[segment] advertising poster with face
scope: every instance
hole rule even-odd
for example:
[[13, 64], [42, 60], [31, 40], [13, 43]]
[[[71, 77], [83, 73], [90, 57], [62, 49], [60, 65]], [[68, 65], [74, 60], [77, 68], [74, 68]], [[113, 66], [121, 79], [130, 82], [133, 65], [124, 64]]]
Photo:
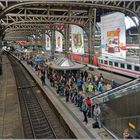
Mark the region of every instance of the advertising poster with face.
[[51, 50], [51, 45], [50, 38], [46, 33], [45, 37], [46, 41], [45, 39], [46, 43], [46, 46], [45, 44], [46, 50]]
[[72, 52], [76, 54], [84, 54], [84, 48], [83, 33], [84, 33], [82, 28], [78, 26], [74, 25], [72, 25], [71, 28], [71, 32], [72, 46], [71, 45], [72, 49]]
[[56, 51], [61, 52], [63, 51], [63, 43], [62, 42], [63, 36], [60, 32], [56, 31], [55, 30], [56, 43]]
[[112, 57], [116, 57], [125, 59], [126, 57], [126, 42], [125, 19], [125, 15], [123, 13], [117, 12], [115, 13], [101, 17], [101, 43], [102, 55], [105, 56]]

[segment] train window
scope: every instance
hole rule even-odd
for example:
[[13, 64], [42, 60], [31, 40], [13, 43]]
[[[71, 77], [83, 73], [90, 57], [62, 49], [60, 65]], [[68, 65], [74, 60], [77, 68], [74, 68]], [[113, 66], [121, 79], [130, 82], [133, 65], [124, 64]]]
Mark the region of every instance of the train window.
[[135, 66], [134, 69], [136, 71], [140, 71], [140, 67], [139, 66]]
[[104, 64], [108, 64], [109, 63], [105, 60], [104, 59]]
[[130, 69], [131, 71], [132, 67], [130, 64], [129, 64], [127, 64], [127, 69]]
[[125, 68], [125, 66], [122, 62], [120, 65], [121, 68]]
[[103, 65], [103, 60], [101, 58], [101, 62]]
[[109, 61], [109, 65], [113, 65], [112, 61]]
[[115, 67], [118, 67], [118, 63], [116, 62], [114, 62]]

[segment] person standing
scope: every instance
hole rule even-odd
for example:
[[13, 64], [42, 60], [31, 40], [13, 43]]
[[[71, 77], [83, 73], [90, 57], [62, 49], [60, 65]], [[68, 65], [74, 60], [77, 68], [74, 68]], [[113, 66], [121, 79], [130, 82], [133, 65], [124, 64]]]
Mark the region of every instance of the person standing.
[[94, 111], [94, 115], [95, 119], [98, 124], [99, 128], [101, 128], [101, 110], [99, 104], [95, 104]]
[[42, 85], [45, 85], [45, 75], [43, 73], [41, 76]]
[[84, 116], [84, 120], [82, 121], [86, 122], [86, 125], [88, 123], [87, 114], [88, 106], [85, 99], [83, 99], [82, 107], [82, 111]]
[[67, 86], [65, 92], [66, 102], [69, 102], [69, 96], [70, 92], [69, 94], [69, 88]]
[[88, 74], [86, 70], [84, 73], [85, 83], [87, 80]]
[[86, 99], [86, 104], [88, 105], [88, 109], [87, 112], [88, 110], [87, 114], [90, 119], [91, 117], [91, 113], [92, 101], [88, 96]]
[[83, 71], [81, 71], [81, 78], [83, 82], [83, 78], [84, 76]]

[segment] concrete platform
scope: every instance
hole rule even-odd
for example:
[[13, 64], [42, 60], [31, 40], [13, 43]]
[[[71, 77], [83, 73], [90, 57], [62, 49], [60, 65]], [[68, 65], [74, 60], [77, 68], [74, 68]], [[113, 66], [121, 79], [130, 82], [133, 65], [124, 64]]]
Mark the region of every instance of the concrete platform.
[[24, 138], [23, 128], [22, 125], [22, 121], [20, 111], [20, 107], [19, 103], [17, 90], [15, 80], [14, 74], [10, 63], [7, 57], [3, 55], [2, 65], [3, 70], [3, 74], [1, 75], [0, 76], [0, 138], [3, 139], [20, 138]]
[[83, 122], [84, 117], [82, 112], [72, 103], [71, 102], [67, 103], [65, 101], [65, 97], [59, 96], [56, 92], [56, 90], [52, 87], [51, 87], [49, 82], [46, 77], [46, 86], [42, 86], [41, 81], [37, 74], [35, 72], [30, 66], [25, 63], [22, 63], [25, 67], [35, 79], [42, 88], [43, 90], [55, 106], [58, 111], [59, 109], [59, 112], [65, 120], [69, 126], [71, 130], [73, 130], [75, 135], [76, 135], [78, 139], [97, 139], [113, 139], [113, 137], [107, 132], [102, 128], [100, 129], [93, 129], [91, 124], [95, 122], [92, 118], [88, 119], [89, 123], [87, 125], [84, 123]]

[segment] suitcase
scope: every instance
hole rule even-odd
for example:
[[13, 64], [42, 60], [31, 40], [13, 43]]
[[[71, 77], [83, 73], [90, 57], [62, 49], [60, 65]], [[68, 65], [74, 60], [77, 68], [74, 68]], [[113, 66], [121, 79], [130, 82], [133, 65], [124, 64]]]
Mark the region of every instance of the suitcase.
[[99, 126], [98, 122], [96, 122], [92, 124], [93, 126], [93, 128], [99, 128]]

